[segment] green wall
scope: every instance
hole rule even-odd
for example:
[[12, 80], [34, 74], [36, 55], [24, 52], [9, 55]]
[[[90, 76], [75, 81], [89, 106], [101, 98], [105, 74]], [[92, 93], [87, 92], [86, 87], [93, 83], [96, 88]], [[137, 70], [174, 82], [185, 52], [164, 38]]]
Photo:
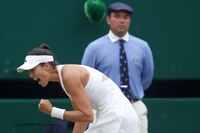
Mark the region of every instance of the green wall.
[[[89, 42], [103, 35], [108, 32], [108, 27], [104, 19], [101, 23], [91, 23], [86, 17], [83, 10], [84, 1], [76, 0], [24, 0], [0, 0], [0, 14], [1, 18], [0, 25], [0, 43], [1, 47], [0, 52], [0, 79], [15, 79], [28, 78], [27, 73], [17, 74], [16, 69], [24, 60], [25, 55], [33, 48], [38, 46], [42, 43], [47, 43], [55, 55], [57, 60], [61, 63], [80, 63], [84, 49]], [[145, 1], [147, 0], [133, 1], [125, 0], [125, 2], [133, 6], [135, 13], [133, 14], [131, 27], [129, 32], [149, 42], [149, 44], [153, 52], [155, 63], [155, 72], [154, 79], [200, 79], [200, 62], [198, 58], [199, 57], [200, 41], [199, 35], [200, 31], [200, 18], [199, 14], [200, 10], [200, 0], [194, 0], [190, 1], [186, 0], [170, 0], [166, 1], [162, 0]], [[115, 0], [104, 1], [106, 5], [107, 5], [115, 1]]]
[[[190, 98], [181, 99], [175, 98], [147, 98], [143, 100], [146, 105], [148, 109], [149, 129], [149, 133], [199, 133], [200, 129], [199, 125], [200, 99], [198, 98], [194, 99]], [[0, 107], [1, 105], [0, 114], [0, 120], [1, 130], [0, 132], [5, 133], [44, 133], [46, 125], [59, 119], [52, 118], [51, 117], [40, 112], [37, 107], [40, 99], [6, 99], [0, 101]], [[69, 100], [63, 99], [50, 99], [53, 105], [60, 108], [64, 108], [71, 111], [72, 107], [70, 103]]]
[[[0, 100], [0, 107], [1, 105], [0, 114], [0, 118], [1, 116], [0, 122], [1, 128], [0, 132], [3, 133], [45, 133], [45, 129], [46, 129], [48, 125], [52, 124], [54, 127], [53, 122], [57, 121], [61, 121], [63, 120], [56, 119], [42, 113], [38, 110], [38, 104], [40, 101], [40, 99], [3, 99], [5, 100]], [[60, 108], [64, 108], [67, 110], [71, 110], [72, 108], [70, 101], [65, 99], [65, 100], [56, 99], [50, 100], [54, 106], [55, 105]]]
[[198, 98], [147, 98], [143, 100], [148, 109], [149, 129], [149, 133], [199, 133], [200, 129], [199, 122], [198, 122], [200, 117], [199, 113], [200, 109], [200, 99]]

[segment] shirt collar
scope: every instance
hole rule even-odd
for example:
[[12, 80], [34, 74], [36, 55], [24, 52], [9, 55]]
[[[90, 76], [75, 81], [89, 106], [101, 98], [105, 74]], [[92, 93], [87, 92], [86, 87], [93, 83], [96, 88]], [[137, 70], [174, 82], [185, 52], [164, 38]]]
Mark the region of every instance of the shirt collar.
[[115, 42], [119, 40], [120, 39], [122, 39], [126, 41], [127, 43], [129, 39], [129, 33], [128, 32], [121, 38], [117, 37], [114, 33], [113, 35], [113, 32], [110, 30], [108, 34], [109, 38], [110, 38], [111, 42]]

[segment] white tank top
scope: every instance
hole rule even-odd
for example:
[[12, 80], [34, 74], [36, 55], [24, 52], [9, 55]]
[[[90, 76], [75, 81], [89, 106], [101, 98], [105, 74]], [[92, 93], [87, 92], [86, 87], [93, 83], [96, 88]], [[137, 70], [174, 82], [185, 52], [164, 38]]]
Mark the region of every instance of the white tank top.
[[[82, 67], [88, 70], [90, 74], [90, 76], [88, 82], [84, 88], [85, 88], [86, 92], [87, 93], [91, 104], [93, 109], [98, 109], [100, 108], [107, 103], [108, 103], [108, 99], [114, 96], [114, 94], [120, 94], [115, 97], [118, 98], [119, 98], [121, 94], [120, 90], [117, 86], [117, 85], [113, 83], [110, 79], [105, 80], [107, 81], [102, 81], [102, 78], [103, 74], [95, 69], [87, 66], [81, 65], [76, 65]], [[57, 68], [60, 80], [60, 83], [63, 89], [70, 99], [73, 100], [70, 94], [66, 92], [65, 88], [63, 84], [61, 72], [61, 70], [64, 65], [58, 65]]]

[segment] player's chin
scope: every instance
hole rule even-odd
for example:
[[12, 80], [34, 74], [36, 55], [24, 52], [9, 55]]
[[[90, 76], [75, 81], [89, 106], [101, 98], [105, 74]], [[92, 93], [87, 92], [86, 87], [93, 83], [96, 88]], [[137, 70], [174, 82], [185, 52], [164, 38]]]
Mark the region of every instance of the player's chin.
[[39, 85], [43, 87], [46, 87], [48, 83], [49, 82], [46, 83], [38, 82]]

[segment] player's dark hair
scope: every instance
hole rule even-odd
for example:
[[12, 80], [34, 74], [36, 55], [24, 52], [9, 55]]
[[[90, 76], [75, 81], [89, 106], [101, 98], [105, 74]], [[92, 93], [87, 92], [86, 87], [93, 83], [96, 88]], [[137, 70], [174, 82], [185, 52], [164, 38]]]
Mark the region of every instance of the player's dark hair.
[[[49, 46], [46, 44], [41, 44], [41, 46], [36, 48], [35, 48], [28, 53], [28, 55], [52, 55], [53, 57], [53, 54], [50, 50]], [[49, 62], [54, 69], [59, 63], [55, 60], [51, 62]], [[41, 66], [45, 65], [43, 64], [45, 63], [40, 63]]]

